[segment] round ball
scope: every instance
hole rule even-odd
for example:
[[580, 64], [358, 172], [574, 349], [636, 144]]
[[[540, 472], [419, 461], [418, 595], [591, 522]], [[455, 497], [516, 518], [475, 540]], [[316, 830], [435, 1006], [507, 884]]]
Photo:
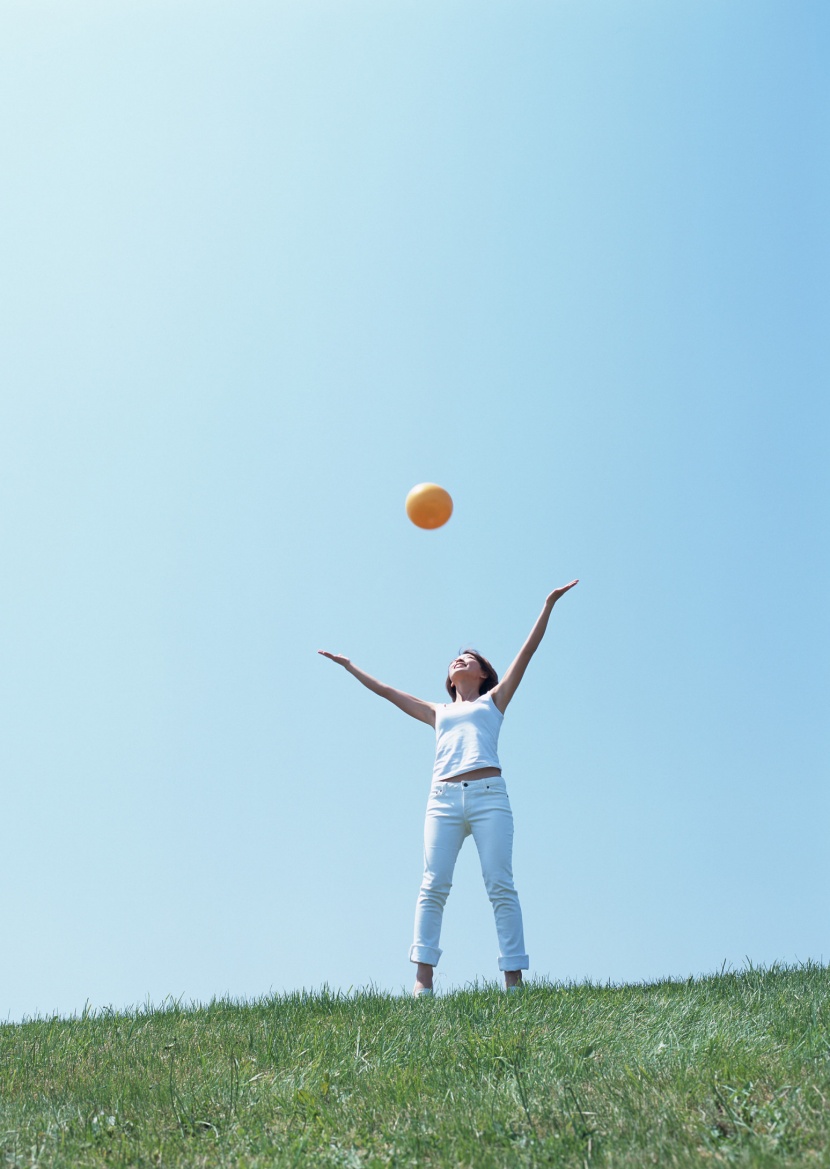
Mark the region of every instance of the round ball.
[[405, 505], [407, 514], [412, 523], [423, 529], [435, 529], [445, 524], [449, 519], [453, 510], [452, 498], [445, 489], [434, 483], [423, 483], [414, 486], [407, 496]]

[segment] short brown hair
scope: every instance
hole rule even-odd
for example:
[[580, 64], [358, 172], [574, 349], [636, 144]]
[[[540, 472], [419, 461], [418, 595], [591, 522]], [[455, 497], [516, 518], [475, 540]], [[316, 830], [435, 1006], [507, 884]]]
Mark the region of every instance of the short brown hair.
[[[474, 649], [468, 648], [461, 651], [461, 654], [470, 654], [474, 657], [485, 672], [485, 676], [480, 685], [479, 692], [479, 697], [494, 688], [498, 682], [498, 674], [490, 662]], [[454, 702], [456, 697], [456, 688], [452, 683], [448, 672], [445, 684], [448, 693]]]

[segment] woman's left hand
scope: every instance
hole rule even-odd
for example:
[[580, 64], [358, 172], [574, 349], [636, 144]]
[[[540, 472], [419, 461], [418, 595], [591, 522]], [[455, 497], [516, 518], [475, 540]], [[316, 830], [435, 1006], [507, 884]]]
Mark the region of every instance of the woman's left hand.
[[563, 586], [555, 590], [546, 598], [546, 603], [552, 607], [565, 593], [579, 583], [578, 579], [576, 579]]

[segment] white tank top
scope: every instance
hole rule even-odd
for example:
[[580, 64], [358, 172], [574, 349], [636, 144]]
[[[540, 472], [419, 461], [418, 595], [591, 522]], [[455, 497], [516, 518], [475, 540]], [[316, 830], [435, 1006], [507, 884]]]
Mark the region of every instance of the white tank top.
[[436, 750], [433, 780], [447, 779], [481, 767], [500, 767], [497, 750], [498, 738], [504, 716], [493, 703], [492, 695], [489, 691], [474, 701], [443, 704], [436, 707]]

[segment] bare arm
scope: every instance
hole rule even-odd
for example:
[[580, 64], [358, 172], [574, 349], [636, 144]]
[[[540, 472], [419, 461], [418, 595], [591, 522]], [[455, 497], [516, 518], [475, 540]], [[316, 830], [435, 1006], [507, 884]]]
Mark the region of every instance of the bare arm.
[[372, 692], [386, 699], [410, 716], [435, 727], [435, 706], [427, 702], [382, 683], [351, 663], [349, 659], [342, 655], [337, 655], [321, 650], [318, 653], [342, 666]]
[[554, 606], [561, 596], [577, 584], [579, 580], [575, 580], [554, 591], [547, 597], [542, 610], [524, 644], [498, 684], [492, 690], [494, 704], [503, 713], [511, 700], [523, 677], [531, 658], [540, 644], [545, 633]]

